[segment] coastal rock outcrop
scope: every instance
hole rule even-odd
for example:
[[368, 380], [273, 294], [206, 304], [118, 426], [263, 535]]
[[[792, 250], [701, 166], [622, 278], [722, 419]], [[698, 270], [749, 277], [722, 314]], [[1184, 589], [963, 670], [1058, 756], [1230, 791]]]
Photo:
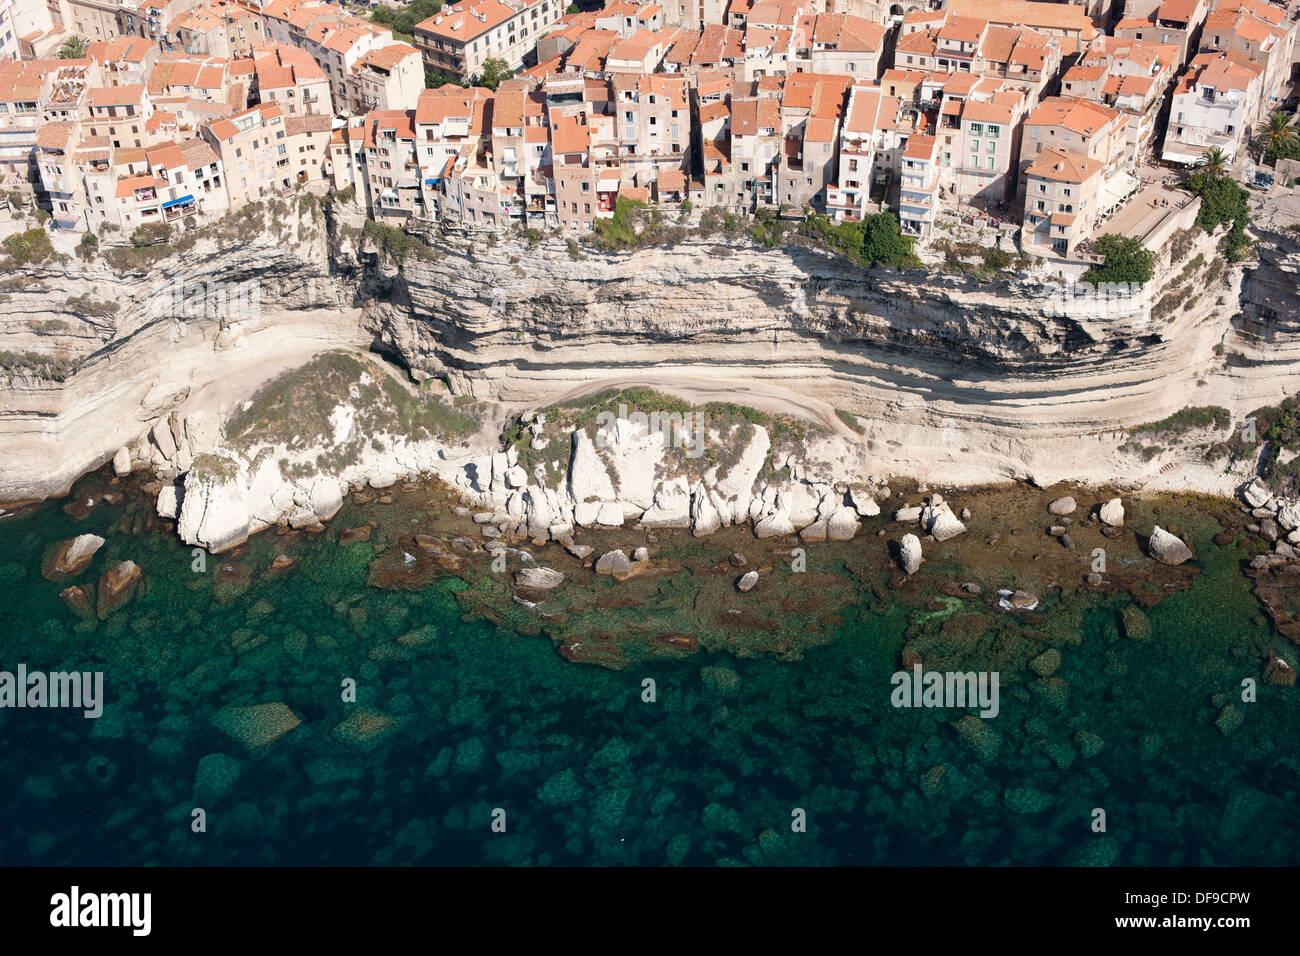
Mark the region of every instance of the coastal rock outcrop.
[[1179, 565], [1192, 558], [1193, 554], [1187, 543], [1157, 525], [1155, 525], [1148, 540], [1148, 546], [1152, 556], [1163, 563], [1170, 565]]
[[922, 551], [919, 538], [914, 534], [909, 533], [904, 535], [899, 543], [898, 562], [905, 574], [912, 575], [919, 570], [922, 559]]

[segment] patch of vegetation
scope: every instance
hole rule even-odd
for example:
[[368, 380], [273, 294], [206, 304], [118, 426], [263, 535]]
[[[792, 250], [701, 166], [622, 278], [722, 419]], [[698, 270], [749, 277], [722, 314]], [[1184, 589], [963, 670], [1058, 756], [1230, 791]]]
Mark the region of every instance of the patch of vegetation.
[[363, 234], [375, 242], [385, 256], [393, 260], [400, 272], [403, 268], [407, 257], [413, 253], [419, 260], [428, 261], [434, 256], [432, 250], [418, 237], [408, 232], [400, 226], [389, 226], [367, 218], [363, 226]]
[[1196, 239], [1197, 231], [1194, 226], [1176, 232], [1170, 240], [1171, 258], [1171, 265], [1175, 265], [1184, 259], [1190, 251]]
[[285, 373], [259, 389], [227, 423], [227, 435], [234, 448], [247, 449], [257, 445], [281, 445], [291, 450], [302, 450], [335, 437], [335, 424], [331, 417], [340, 405], [350, 406], [356, 414], [346, 439], [332, 447], [325, 465], [339, 466], [356, 459], [369, 440], [382, 432], [415, 440], [433, 438], [448, 440], [467, 437], [479, 427], [476, 417], [443, 402], [436, 394], [426, 391], [413, 394], [386, 373], [346, 352], [332, 351], [318, 355], [305, 365]]
[[766, 249], [772, 249], [783, 243], [785, 224], [775, 212], [766, 208], [761, 208], [755, 212], [753, 219], [753, 225], [750, 231], [750, 237], [757, 244]]
[[196, 475], [213, 480], [225, 481], [234, 480], [238, 476], [239, 467], [238, 463], [226, 456], [216, 454], [208, 451], [196, 457], [191, 465], [191, 469]]
[[1217, 432], [1226, 432], [1231, 423], [1231, 416], [1228, 410], [1220, 406], [1196, 406], [1182, 409], [1162, 420], [1133, 427], [1128, 430], [1135, 435], [1146, 435], [1163, 438], [1180, 436], [1192, 430], [1210, 428]]
[[68, 311], [85, 316], [90, 316], [102, 318], [110, 318], [116, 315], [120, 308], [119, 303], [106, 301], [102, 302], [95, 300], [87, 294], [82, 296], [70, 297], [65, 301], [65, 307]]
[[838, 418], [842, 421], [857, 434], [865, 434], [865, 429], [857, 418], [852, 413], [837, 408], [835, 412]]
[[1224, 241], [1223, 252], [1230, 262], [1237, 262], [1249, 256], [1252, 244], [1244, 229], [1250, 222], [1248, 204], [1249, 192], [1233, 180], [1202, 170], [1192, 174], [1182, 186], [1201, 198], [1202, 203], [1195, 222], [1209, 233], [1224, 223], [1231, 222], [1232, 226]]
[[[1267, 406], [1254, 410], [1246, 418], [1246, 422], [1253, 418], [1256, 441], [1246, 442], [1246, 429], [1237, 427], [1227, 444], [1235, 459], [1249, 459], [1259, 452], [1259, 475], [1273, 491], [1286, 496], [1293, 496], [1300, 492], [1300, 396], [1290, 396], [1277, 406]], [[1284, 465], [1280, 460], [1282, 452], [1288, 452], [1296, 456]], [[1260, 441], [1266, 443], [1261, 452]]]
[[91, 260], [98, 252], [98, 239], [94, 233], [87, 231], [82, 237], [77, 247], [76, 253], [78, 257], [85, 261]]
[[412, 44], [416, 25], [441, 11], [443, 5], [442, 0], [414, 0], [403, 8], [395, 8], [381, 5], [370, 14], [370, 22], [390, 27], [395, 37]]
[[172, 230], [170, 225], [165, 223], [147, 223], [139, 226], [132, 232], [130, 239], [132, 245], [137, 248], [142, 248], [168, 242], [171, 238]]
[[48, 235], [43, 229], [37, 228], [9, 236], [0, 243], [0, 269], [10, 270], [32, 265], [36, 265], [49, 261], [55, 254]]
[[69, 359], [50, 356], [30, 351], [19, 352], [0, 350], [0, 375], [9, 380], [18, 377], [29, 377], [52, 382], [63, 382], [76, 370], [77, 362]]
[[1112, 233], [1101, 236], [1095, 244], [1098, 251], [1104, 258], [1103, 264], [1092, 266], [1084, 275], [1085, 280], [1092, 283], [1117, 283], [1144, 284], [1150, 280], [1154, 271], [1154, 254], [1143, 246], [1140, 240]]
[[1139, 455], [1145, 462], [1149, 462], [1158, 456], [1164, 450], [1162, 446], [1156, 445], [1148, 446], [1136, 441], [1128, 441], [1118, 447], [1121, 452]]
[[672, 245], [684, 238], [686, 230], [665, 224], [659, 207], [649, 207], [638, 201], [620, 198], [616, 202], [613, 216], [596, 220], [594, 231], [589, 238], [592, 244], [603, 251], [612, 252], [638, 249], [658, 244]]
[[890, 211], [876, 214], [869, 214], [860, 221], [836, 223], [824, 214], [810, 214], [799, 229], [799, 234], [865, 267], [874, 265], [911, 266], [919, 264], [913, 252], [913, 240], [902, 235], [897, 217]]

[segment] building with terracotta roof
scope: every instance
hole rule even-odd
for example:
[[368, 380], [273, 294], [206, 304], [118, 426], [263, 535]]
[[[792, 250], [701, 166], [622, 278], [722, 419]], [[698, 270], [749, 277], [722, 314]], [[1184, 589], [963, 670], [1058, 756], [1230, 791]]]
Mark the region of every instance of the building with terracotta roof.
[[418, 50], [408, 44], [398, 42], [377, 47], [362, 55], [353, 66], [346, 80], [347, 98], [346, 108], [353, 113], [393, 109], [413, 109], [426, 84], [422, 57]]
[[1120, 171], [1132, 169], [1136, 159], [1130, 148], [1127, 130], [1129, 116], [1105, 105], [1077, 97], [1049, 97], [1030, 113], [1025, 122], [1025, 131], [1021, 146], [1022, 186], [1024, 182], [1024, 172], [1040, 154], [1053, 150], [1065, 150], [1099, 162], [1106, 180]]
[[0, 0], [0, 59], [10, 60], [54, 57], [65, 36], [65, 27], [60, 5], [39, 0]]
[[440, 12], [416, 25], [414, 34], [416, 47], [422, 52], [426, 68], [464, 79], [481, 75], [485, 61], [490, 58], [503, 60], [512, 71], [520, 68], [526, 56], [534, 51], [539, 37], [562, 18], [565, 7], [562, 0], [460, 0], [444, 7]]
[[1208, 11], [1208, 0], [1160, 0], [1153, 8], [1147, 10], [1142, 7], [1144, 13], [1131, 15], [1126, 7], [1126, 15], [1114, 26], [1114, 37], [1176, 46], [1180, 52], [1175, 68], [1181, 68], [1194, 51], [1196, 40], [1205, 22]]
[[936, 136], [924, 134], [911, 135], [902, 151], [899, 185], [898, 212], [900, 228], [905, 235], [927, 238], [933, 231], [939, 204], [940, 172], [939, 142]]
[[837, 160], [837, 180], [827, 188], [826, 212], [837, 220], [862, 218], [883, 200], [889, 183], [897, 181], [901, 166], [903, 148], [911, 134], [920, 130], [903, 119], [903, 104], [899, 97], [888, 94], [879, 83], [857, 82], [850, 91], [848, 106], [842, 123]]
[[154, 111], [144, 83], [121, 86], [88, 88], [82, 110], [84, 120], [91, 136], [105, 135], [118, 148], [131, 146], [142, 147], [147, 144], [147, 121]]
[[1024, 220], [1021, 237], [1021, 250], [1030, 255], [1070, 258], [1074, 255], [1079, 243], [1089, 236], [1101, 212], [1099, 198], [1104, 177], [1104, 165], [1097, 160], [1069, 150], [1053, 147], [1035, 156], [1027, 168], [1023, 210]]
[[158, 45], [140, 37], [122, 36], [100, 42], [89, 42], [86, 56], [100, 65], [104, 85], [126, 85], [134, 83], [145, 82], [160, 53]]
[[330, 84], [324, 72], [312, 57], [305, 51], [288, 44], [258, 44], [253, 51], [254, 84], [253, 91], [259, 102], [278, 103], [286, 116], [309, 115], [332, 116], [334, 112]]
[[1236, 52], [1264, 68], [1261, 80], [1261, 114], [1276, 108], [1286, 99], [1284, 86], [1290, 77], [1295, 58], [1297, 29], [1300, 22], [1288, 15], [1285, 9], [1257, 0], [1219, 0], [1209, 14], [1200, 38], [1200, 52]]
[[614, 129], [625, 183], [630, 186], [645, 186], [657, 180], [661, 170], [689, 169], [691, 164], [692, 115], [688, 80], [685, 76], [665, 74], [640, 75], [614, 74], [610, 82], [613, 97]]
[[796, 23], [792, 36], [794, 51], [792, 62], [796, 71], [826, 74], [839, 74], [868, 79], [878, 78], [886, 67], [885, 56], [887, 29], [878, 23], [844, 13], [824, 13], [801, 17]]
[[1094, 41], [1083, 51], [1078, 62], [1062, 76], [1061, 93], [1101, 103], [1129, 116], [1127, 135], [1132, 153], [1139, 157], [1148, 154], [1155, 136], [1157, 121], [1165, 92], [1173, 77], [1182, 53], [1181, 47], [1142, 40], [1102, 37]]
[[1001, 85], [986, 79], [959, 95], [944, 95], [941, 126], [943, 168], [950, 171], [949, 192], [960, 204], [979, 200], [987, 209], [1003, 208], [1010, 212], [1015, 202], [1024, 123], [1032, 101], [1023, 90], [1011, 84]]
[[1264, 68], [1239, 52], [1199, 53], [1191, 62], [1174, 89], [1162, 155], [1163, 160], [1187, 164], [1198, 163], [1210, 148], [1219, 148], [1230, 160], [1236, 156], [1261, 112], [1263, 78]]
[[201, 134], [219, 156], [224, 173], [230, 209], [236, 210], [248, 203], [286, 195], [294, 190], [294, 175], [283, 111], [276, 103], [262, 103], [213, 122], [202, 128]]

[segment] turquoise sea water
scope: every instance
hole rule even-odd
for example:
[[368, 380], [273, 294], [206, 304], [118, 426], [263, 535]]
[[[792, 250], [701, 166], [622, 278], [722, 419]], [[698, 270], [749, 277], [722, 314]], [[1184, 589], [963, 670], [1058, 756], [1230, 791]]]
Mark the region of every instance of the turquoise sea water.
[[[1094, 596], [1041, 612], [1073, 616], [1038, 648], [1059, 647], [1063, 662], [1051, 679], [1008, 672], [998, 717], [986, 723], [998, 740], [969, 743], [952, 727], [961, 712], [893, 709], [890, 680], [906, 641], [944, 640], [945, 616], [866, 592], [844, 609], [832, 640], [792, 661], [709, 652], [642, 662], [619, 671], [567, 662], [545, 637], [515, 633], [462, 611], [455, 576], [409, 592], [368, 587], [368, 566], [391, 540], [337, 544], [337, 530], [364, 520], [351, 503], [325, 535], [293, 545], [297, 569], [277, 579], [262, 576], [284, 544], [271, 533], [255, 537], [221, 585], [218, 556], [200, 574], [175, 536], [144, 528], [145, 503], [131, 498], [75, 520], [58, 501], [0, 522], [0, 593], [5, 603], [0, 669], [103, 670], [107, 703], [98, 721], [69, 710], [0, 710], [0, 772], [8, 784], [0, 809], [0, 859], [9, 864], [1187, 864], [1285, 864], [1297, 862], [1297, 692], [1261, 681], [1260, 647], [1288, 648], [1267, 626], [1239, 568], [1244, 552], [1212, 546], [1213, 522], [1194, 532], [1202, 572], [1191, 587], [1150, 608], [1151, 641], [1123, 638], [1118, 615], [1128, 598]], [[89, 530], [108, 538], [80, 584], [128, 557], [145, 568], [147, 589], [103, 622], [82, 622], [39, 571], [49, 544]], [[302, 724], [255, 752], [212, 722], [223, 709], [282, 701]], [[1227, 702], [1245, 718], [1230, 734], [1214, 724]], [[1258, 680], [1258, 702], [1240, 702], [1241, 680]], [[960, 657], [1002, 654], [993, 638]], [[105, 479], [92, 476], [72, 498], [101, 490]], [[356, 680], [357, 703], [342, 701], [343, 681]], [[194, 808], [205, 810], [206, 832], [193, 832]], [[1105, 810], [1106, 832], [1091, 829], [1097, 808]], [[643, 701], [645, 679], [655, 681], [656, 700]]]

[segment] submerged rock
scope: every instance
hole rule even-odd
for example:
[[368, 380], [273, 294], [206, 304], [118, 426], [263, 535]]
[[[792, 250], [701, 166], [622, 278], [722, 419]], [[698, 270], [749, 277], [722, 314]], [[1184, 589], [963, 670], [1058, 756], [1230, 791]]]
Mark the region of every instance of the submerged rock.
[[339, 742], [359, 750], [368, 751], [378, 746], [397, 725], [397, 721], [387, 715], [363, 706], [356, 709], [345, 719], [333, 728], [330, 735]]
[[1131, 605], [1124, 608], [1121, 614], [1121, 624], [1125, 636], [1133, 640], [1144, 642], [1150, 640], [1152, 633], [1150, 622], [1143, 611], [1135, 605]]
[[100, 576], [97, 591], [98, 595], [97, 614], [100, 620], [104, 620], [116, 610], [129, 601], [135, 592], [143, 576], [142, 569], [132, 561], [128, 560], [118, 564]]
[[1060, 653], [1056, 648], [1052, 648], [1031, 660], [1030, 667], [1038, 676], [1047, 677], [1057, 672], [1062, 662]]
[[514, 574], [514, 582], [517, 586], [537, 590], [549, 590], [558, 587], [565, 579], [564, 573], [553, 569], [537, 566], [522, 568]]
[[195, 775], [194, 790], [196, 798], [201, 802], [212, 803], [218, 801], [232, 789], [240, 776], [241, 768], [240, 762], [226, 754], [212, 753], [200, 758]]
[[42, 570], [42, 576], [48, 580], [55, 581], [77, 575], [86, 569], [99, 549], [105, 542], [105, 538], [92, 534], [84, 534], [60, 543], [54, 550]]
[[985, 721], [973, 715], [965, 715], [952, 725], [964, 743], [986, 764], [996, 758], [1001, 744], [1001, 736]]
[[262, 750], [291, 732], [301, 724], [301, 720], [284, 702], [276, 701], [256, 705], [228, 707], [218, 712], [212, 721], [216, 727], [252, 751]]

